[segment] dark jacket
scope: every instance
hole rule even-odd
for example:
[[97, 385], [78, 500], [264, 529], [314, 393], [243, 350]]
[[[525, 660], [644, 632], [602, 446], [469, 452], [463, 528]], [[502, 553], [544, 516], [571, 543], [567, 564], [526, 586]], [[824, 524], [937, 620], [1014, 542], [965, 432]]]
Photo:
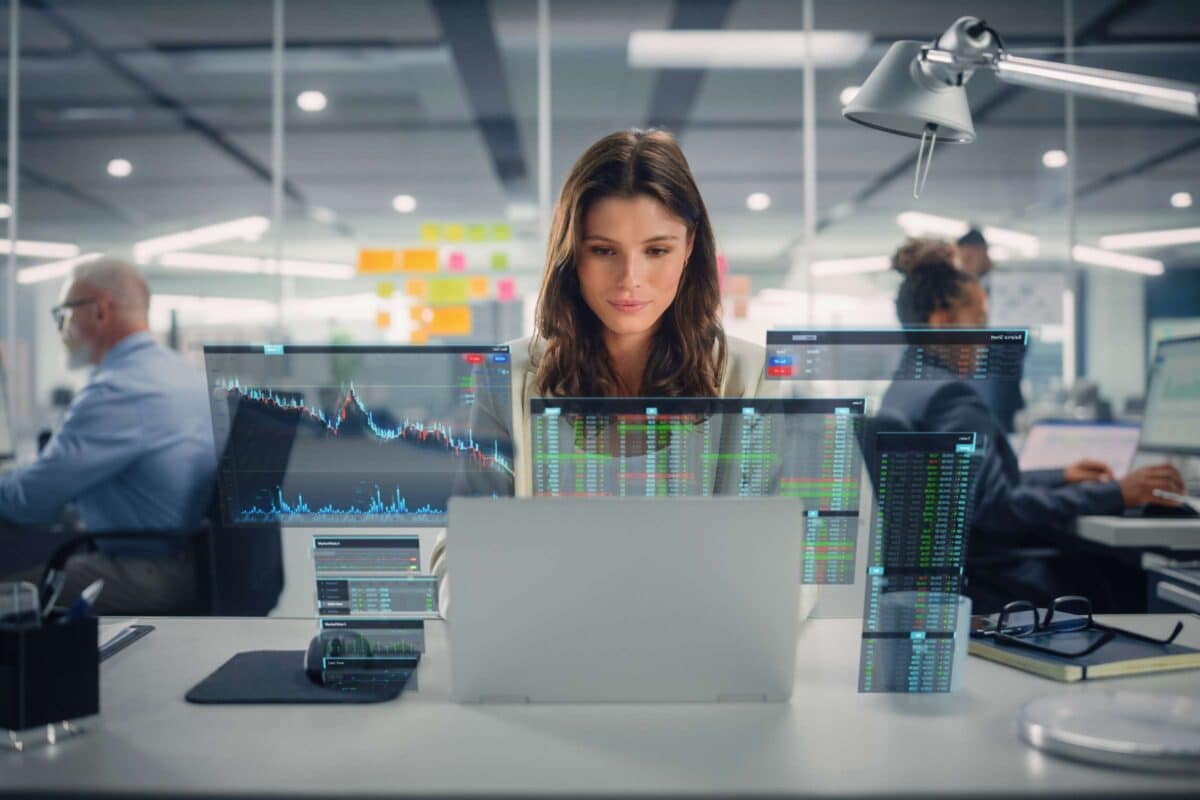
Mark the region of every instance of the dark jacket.
[[974, 432], [985, 437], [987, 444], [978, 475], [972, 539], [980, 543], [1015, 544], [1030, 538], [1038, 539], [1067, 529], [1075, 518], [1082, 515], [1119, 514], [1125, 509], [1122, 495], [1117, 482], [1066, 484], [1061, 469], [1022, 473], [1001, 425], [982, 398], [970, 385], [960, 381], [898, 380], [892, 383], [883, 400], [883, 410], [906, 418], [915, 430], [925, 432]]

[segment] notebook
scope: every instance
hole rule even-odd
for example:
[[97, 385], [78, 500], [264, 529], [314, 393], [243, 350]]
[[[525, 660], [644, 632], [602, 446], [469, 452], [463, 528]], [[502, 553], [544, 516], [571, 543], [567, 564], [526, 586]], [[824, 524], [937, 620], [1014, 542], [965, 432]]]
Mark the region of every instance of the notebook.
[[[1083, 680], [1126, 676], [1195, 668], [1200, 668], [1200, 651], [1177, 644], [1163, 645], [1144, 642], [1117, 633], [1114, 639], [1089, 655], [1076, 658], [1059, 657], [1016, 646], [992, 643], [991, 639], [971, 637], [967, 651], [972, 655], [1063, 682], [1075, 682]], [[1051, 636], [1032, 637], [1035, 643], [1068, 651], [1082, 650], [1099, 635], [1096, 631], [1057, 632]]]

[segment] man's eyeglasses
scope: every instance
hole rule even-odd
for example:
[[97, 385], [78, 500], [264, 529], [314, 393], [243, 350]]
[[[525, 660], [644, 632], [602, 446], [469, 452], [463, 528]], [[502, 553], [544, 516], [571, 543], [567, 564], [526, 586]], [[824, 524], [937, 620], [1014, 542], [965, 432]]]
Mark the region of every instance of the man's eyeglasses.
[[[1077, 658], [1091, 654], [1114, 639], [1117, 634], [1149, 643], [1164, 645], [1172, 643], [1183, 629], [1183, 622], [1177, 622], [1173, 632], [1163, 640], [1096, 622], [1093, 617], [1091, 602], [1086, 597], [1071, 595], [1055, 598], [1043, 617], [1035, 604], [1026, 600], [1010, 602], [1003, 607], [994, 625], [971, 633], [977, 637], [988, 638], [1000, 645], [1019, 647], [1066, 658]], [[1080, 633], [1095, 632], [1096, 636], [1081, 649], [1069, 650], [1038, 643], [1040, 641], [1052, 642], [1055, 634]]]
[[65, 302], [55, 306], [50, 309], [51, 315], [58, 329], [61, 330], [66, 319], [66, 310], [80, 307], [97, 302], [98, 298], [84, 298]]

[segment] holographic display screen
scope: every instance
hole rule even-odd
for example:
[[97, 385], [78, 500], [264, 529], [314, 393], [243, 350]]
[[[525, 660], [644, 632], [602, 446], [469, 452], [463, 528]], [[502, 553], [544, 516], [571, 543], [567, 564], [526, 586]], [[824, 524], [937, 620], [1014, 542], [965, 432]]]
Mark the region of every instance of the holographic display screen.
[[[500, 409], [511, 409], [510, 355], [506, 346], [382, 347], [264, 346], [206, 346], [205, 357], [215, 440], [224, 447], [218, 467], [219, 494], [227, 525], [258, 525], [275, 522], [295, 526], [444, 526], [447, 502], [453, 494], [471, 494], [470, 485], [487, 485], [490, 493], [512, 494], [513, 447], [510, 438], [475, 438], [469, 421], [472, 408], [480, 401]], [[483, 473], [487, 479], [472, 481], [472, 473]]]

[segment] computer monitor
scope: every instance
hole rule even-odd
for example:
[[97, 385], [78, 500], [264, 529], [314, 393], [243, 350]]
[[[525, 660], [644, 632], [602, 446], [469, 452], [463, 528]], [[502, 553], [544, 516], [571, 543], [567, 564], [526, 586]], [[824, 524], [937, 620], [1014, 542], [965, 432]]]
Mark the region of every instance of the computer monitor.
[[1200, 336], [1162, 341], [1159, 345], [1150, 374], [1139, 447], [1143, 451], [1196, 455], [1200, 455]]
[[[511, 495], [513, 490], [510, 355], [507, 346], [256, 346], [205, 346], [205, 359], [215, 440], [219, 446], [218, 483], [223, 518], [228, 525], [259, 525], [273, 521], [292, 526], [380, 527], [443, 527], [448, 499], [455, 494]], [[486, 408], [493, 425], [478, 425], [478, 408]]]
[[3, 361], [0, 358], [0, 461], [11, 459], [15, 456], [15, 447], [11, 427], [9, 399]]

